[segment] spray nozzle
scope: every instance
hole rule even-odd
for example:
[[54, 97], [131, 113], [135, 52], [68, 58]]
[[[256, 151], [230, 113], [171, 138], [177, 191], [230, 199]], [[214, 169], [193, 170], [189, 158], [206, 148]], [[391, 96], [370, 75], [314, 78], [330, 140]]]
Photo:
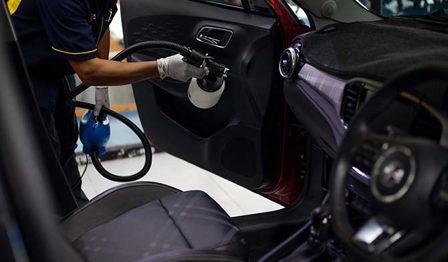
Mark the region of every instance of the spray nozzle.
[[188, 97], [191, 103], [197, 107], [203, 109], [207, 109], [216, 105], [220, 99], [225, 87], [224, 77], [225, 79], [229, 70], [226, 66], [215, 62], [213, 57], [207, 54], [203, 54], [187, 47], [184, 47], [180, 54], [184, 57], [184, 61], [198, 67], [206, 68], [208, 72], [203, 79], [199, 79], [193, 78], [190, 82], [188, 90]]
[[208, 59], [206, 60], [205, 61], [205, 65], [209, 70], [207, 77], [211, 77], [216, 78], [221, 77], [226, 78], [227, 76], [227, 72], [230, 70], [223, 65], [216, 62], [212, 59]]
[[179, 53], [184, 57], [184, 61], [195, 66], [200, 67], [204, 67], [208, 69], [208, 73], [206, 77], [210, 82], [217, 78], [224, 77], [225, 79], [227, 72], [230, 70], [226, 66], [215, 62], [213, 57], [206, 54], [205, 55], [195, 50], [188, 47], [184, 47], [184, 49]]

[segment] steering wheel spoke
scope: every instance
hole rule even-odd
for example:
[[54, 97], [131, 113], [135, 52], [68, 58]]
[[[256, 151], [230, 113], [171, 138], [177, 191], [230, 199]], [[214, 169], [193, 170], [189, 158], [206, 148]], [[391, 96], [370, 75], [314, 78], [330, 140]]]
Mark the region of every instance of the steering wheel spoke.
[[384, 252], [395, 243], [401, 239], [405, 235], [406, 231], [404, 230], [400, 230], [392, 226], [387, 224], [384, 220], [378, 217], [372, 217], [360, 228], [354, 233], [352, 237], [352, 241], [362, 249], [374, 255], [378, 255]]

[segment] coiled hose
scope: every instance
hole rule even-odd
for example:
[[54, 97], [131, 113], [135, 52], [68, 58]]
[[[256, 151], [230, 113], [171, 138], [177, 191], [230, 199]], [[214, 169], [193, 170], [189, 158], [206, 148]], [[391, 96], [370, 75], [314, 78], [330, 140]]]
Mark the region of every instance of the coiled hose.
[[[143, 132], [131, 121], [125, 117], [118, 113], [105, 107], [101, 107], [100, 114], [106, 114], [114, 117], [130, 128], [138, 137], [142, 143], [143, 147], [145, 150], [145, 162], [141, 170], [132, 175], [126, 176], [122, 176], [111, 173], [104, 168], [101, 163], [99, 159], [99, 153], [97, 149], [91, 150], [90, 155], [92, 163], [99, 173], [104, 177], [110, 180], [118, 182], [128, 182], [137, 180], [143, 177], [149, 170], [151, 166], [152, 162], [152, 155], [151, 146], [148, 140]], [[72, 101], [76, 107], [92, 110], [94, 110], [95, 105], [79, 101]]]
[[[100, 162], [98, 150], [92, 150], [90, 154], [93, 165], [102, 176], [110, 180], [120, 182], [125, 182], [134, 181], [143, 177], [150, 169], [152, 162], [152, 155], [151, 146], [143, 132], [135, 124], [125, 117], [118, 113], [105, 107], [102, 107], [100, 113], [110, 115], [122, 122], [127, 126], [138, 136], [142, 143], [145, 150], [145, 162], [143, 168], [135, 174], [127, 176], [122, 176], [111, 173], [104, 168]], [[167, 49], [173, 50], [180, 53], [182, 55], [191, 59], [189, 63], [202, 60], [207, 57], [185, 46], [180, 45], [176, 43], [165, 41], [145, 41], [130, 46], [126, 48], [111, 59], [115, 61], [121, 61], [134, 53], [148, 48]], [[71, 91], [70, 97], [74, 98], [87, 89], [90, 85], [80, 84]], [[73, 101], [74, 105], [81, 108], [93, 110], [96, 105], [79, 101]]]

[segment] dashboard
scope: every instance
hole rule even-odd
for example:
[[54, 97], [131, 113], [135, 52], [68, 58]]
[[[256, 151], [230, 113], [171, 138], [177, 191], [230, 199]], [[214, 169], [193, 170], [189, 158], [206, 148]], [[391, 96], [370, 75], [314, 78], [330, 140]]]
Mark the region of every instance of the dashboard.
[[[367, 253], [369, 258], [394, 245], [392, 257], [409, 251], [424, 241], [413, 239], [414, 228], [421, 229], [421, 225], [432, 224], [435, 230], [429, 234], [418, 232], [418, 236], [426, 242], [432, 243], [428, 236], [439, 230], [438, 224], [439, 214], [433, 215], [447, 206], [446, 195], [447, 190], [446, 159], [448, 143], [448, 80], [447, 76], [448, 46], [447, 30], [439, 25], [406, 19], [385, 19], [380, 21], [349, 23], [337, 23], [296, 37], [291, 45], [281, 55], [278, 68], [283, 79], [283, 89], [286, 102], [294, 116], [312, 138], [312, 147], [318, 147], [317, 153], [312, 155], [310, 176], [323, 178], [320, 188], [332, 190], [327, 203], [330, 207], [332, 232], [348, 251], [356, 250]], [[325, 159], [323, 169], [321, 157]]]
[[285, 81], [285, 97], [289, 105], [296, 116], [305, 125], [316, 140], [327, 153], [332, 156], [336, 153], [337, 149], [346, 130], [359, 108], [382, 86], [382, 82], [362, 77], [343, 77], [329, 73], [307, 62], [301, 50], [301, 42], [297, 42], [284, 51], [280, 59], [279, 68], [280, 74], [288, 81]]
[[[331, 157], [335, 157], [339, 146], [347, 129], [361, 107], [392, 77], [409, 65], [403, 62], [412, 50], [403, 47], [402, 54], [404, 59], [400, 60], [400, 50], [387, 50], [388, 45], [375, 46], [377, 55], [370, 53], [365, 57], [345, 58], [350, 50], [339, 50], [333, 49], [342, 46], [340, 37], [331, 38], [326, 30], [337, 30], [330, 27], [317, 32], [308, 33], [295, 39], [294, 43], [284, 51], [280, 58], [279, 67], [280, 74], [284, 79], [284, 93], [286, 101], [297, 119], [302, 123], [319, 146]], [[414, 138], [423, 138], [439, 143], [441, 138], [442, 126], [439, 119], [434, 113], [448, 103], [448, 95], [446, 83], [427, 83], [421, 86], [413, 87], [409, 92], [403, 93], [390, 104], [387, 110], [378, 115], [368, 126], [373, 132], [386, 136], [396, 136]], [[369, 185], [371, 168], [376, 158], [383, 149], [383, 142], [365, 146], [354, 161], [350, 176], [359, 184]], [[415, 46], [414, 55], [424, 46]], [[325, 42], [320, 46], [316, 46], [316, 39]], [[381, 61], [384, 57], [389, 57], [389, 61]], [[349, 43], [347, 49], [357, 44]], [[417, 55], [416, 61], [424, 58]], [[437, 56], [428, 52], [424, 55]]]

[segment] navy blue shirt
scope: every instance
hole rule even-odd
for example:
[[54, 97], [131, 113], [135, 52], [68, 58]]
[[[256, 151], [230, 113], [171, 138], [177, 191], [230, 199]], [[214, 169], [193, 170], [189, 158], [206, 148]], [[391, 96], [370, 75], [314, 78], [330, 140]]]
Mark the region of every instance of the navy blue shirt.
[[102, 36], [108, 27], [117, 10], [116, 4], [117, 0], [8, 0], [8, 5], [23, 54], [31, 79], [40, 106], [49, 109], [53, 109], [55, 105], [57, 96], [66, 85], [64, 76], [74, 72], [67, 60], [82, 61], [97, 57], [97, 46]]

